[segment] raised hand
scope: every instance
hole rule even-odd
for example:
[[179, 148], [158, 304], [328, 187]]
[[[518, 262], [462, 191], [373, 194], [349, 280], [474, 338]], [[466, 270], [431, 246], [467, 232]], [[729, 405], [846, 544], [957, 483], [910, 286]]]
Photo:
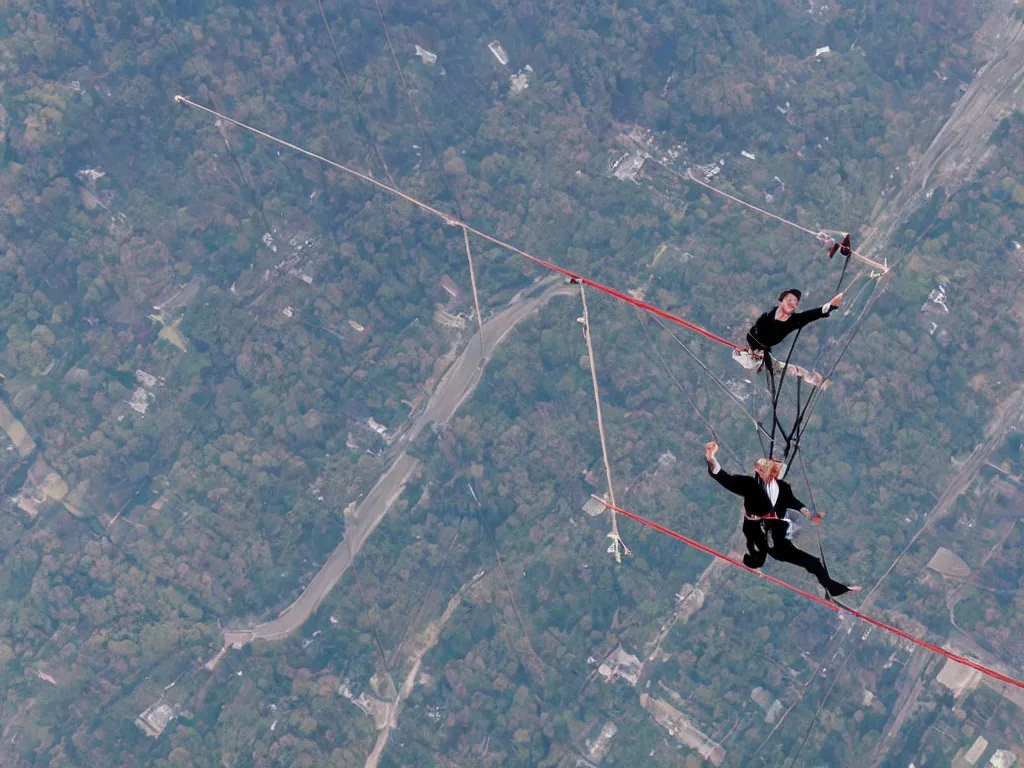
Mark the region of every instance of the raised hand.
[[705, 444], [706, 451], [705, 454], [706, 460], [709, 464], [713, 463], [719, 446], [716, 442], [712, 441]]

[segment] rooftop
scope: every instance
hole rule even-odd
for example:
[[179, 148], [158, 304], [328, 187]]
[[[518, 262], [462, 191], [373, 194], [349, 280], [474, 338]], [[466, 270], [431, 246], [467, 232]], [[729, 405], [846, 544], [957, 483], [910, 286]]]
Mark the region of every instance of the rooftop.
[[979, 759], [988, 747], [988, 741], [984, 737], [979, 736], [972, 746], [968, 750], [964, 755], [964, 759], [968, 764], [973, 766]]
[[634, 181], [642, 168], [645, 162], [651, 155], [641, 150], [637, 150], [633, 153], [626, 153], [615, 162], [612, 166], [613, 175], [620, 180], [629, 180]]
[[415, 47], [415, 55], [421, 58], [424, 64], [429, 65], [435, 64], [437, 60], [437, 55], [423, 48], [417, 44]]
[[701, 757], [708, 761], [717, 768], [723, 762], [726, 755], [726, 750], [695, 727], [686, 715], [662, 700], [652, 698], [645, 693], [640, 695], [640, 703], [672, 737], [685, 744], [699, 753]]
[[626, 679], [631, 685], [635, 685], [642, 671], [642, 664], [636, 656], [627, 653], [620, 644], [599, 666], [598, 671], [608, 682], [613, 682], [619, 678]]
[[618, 731], [617, 727], [613, 722], [609, 721], [604, 726], [595, 740], [586, 742], [588, 748], [587, 757], [594, 763], [600, 763], [610, 748], [612, 739]]
[[927, 567], [945, 576], [964, 579], [971, 575], [971, 570], [963, 560], [950, 550], [944, 547], [939, 547], [927, 565]]
[[149, 737], [156, 738], [160, 736], [168, 724], [175, 716], [174, 710], [168, 704], [154, 704], [138, 716], [135, 721], [136, 726], [143, 730]]
[[937, 682], [953, 691], [954, 696], [958, 698], [965, 693], [975, 688], [983, 677], [982, 673], [971, 668], [962, 665], [948, 658], [936, 678]]
[[459, 289], [450, 276], [444, 275], [439, 282], [440, 286], [450, 295], [452, 299], [458, 299], [461, 294]]
[[992, 756], [989, 761], [989, 765], [993, 768], [1010, 768], [1016, 764], [1018, 759], [1016, 754], [1009, 750], [997, 750]]
[[517, 94], [527, 89], [529, 85], [528, 75], [523, 72], [519, 72], [519, 73], [512, 75], [510, 81], [510, 89], [513, 94]]
[[495, 40], [487, 45], [493, 54], [501, 64], [507, 66], [509, 62], [508, 56], [498, 40]]

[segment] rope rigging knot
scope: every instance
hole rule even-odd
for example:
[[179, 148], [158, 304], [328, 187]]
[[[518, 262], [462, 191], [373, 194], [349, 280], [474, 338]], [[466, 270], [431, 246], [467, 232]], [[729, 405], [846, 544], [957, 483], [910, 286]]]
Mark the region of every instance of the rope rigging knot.
[[607, 534], [608, 538], [612, 539], [612, 543], [608, 547], [607, 552], [615, 555], [617, 563], [621, 563], [621, 559], [622, 555], [631, 556], [631, 551], [625, 544], [617, 532], [611, 532]]

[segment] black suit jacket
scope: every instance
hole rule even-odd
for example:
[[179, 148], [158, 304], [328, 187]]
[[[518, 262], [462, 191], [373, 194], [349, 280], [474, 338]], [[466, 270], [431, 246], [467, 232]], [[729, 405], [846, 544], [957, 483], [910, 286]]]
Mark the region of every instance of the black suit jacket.
[[805, 326], [812, 322], [830, 316], [834, 308], [829, 306], [828, 312], [823, 312], [821, 307], [793, 314], [785, 321], [780, 321], [775, 318], [776, 308], [771, 309], [761, 315], [750, 329], [746, 337], [747, 343], [752, 349], [763, 350], [769, 350], [783, 340], [788, 334]]
[[742, 497], [745, 512], [748, 516], [757, 517], [770, 516], [773, 512], [777, 518], [784, 518], [786, 509], [799, 510], [806, 506], [793, 493], [789, 484], [782, 480], [778, 480], [779, 493], [775, 505], [772, 505], [764, 485], [757, 476], [733, 475], [722, 469], [712, 475], [710, 465], [707, 470], [717, 482], [729, 491]]

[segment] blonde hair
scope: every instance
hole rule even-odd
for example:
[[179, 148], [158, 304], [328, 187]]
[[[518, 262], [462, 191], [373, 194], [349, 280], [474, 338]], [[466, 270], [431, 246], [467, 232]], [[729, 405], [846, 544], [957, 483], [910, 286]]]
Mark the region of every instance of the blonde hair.
[[760, 458], [755, 461], [755, 467], [758, 469], [763, 469], [767, 471], [768, 480], [777, 480], [781, 473], [782, 463], [776, 460], [764, 458]]

